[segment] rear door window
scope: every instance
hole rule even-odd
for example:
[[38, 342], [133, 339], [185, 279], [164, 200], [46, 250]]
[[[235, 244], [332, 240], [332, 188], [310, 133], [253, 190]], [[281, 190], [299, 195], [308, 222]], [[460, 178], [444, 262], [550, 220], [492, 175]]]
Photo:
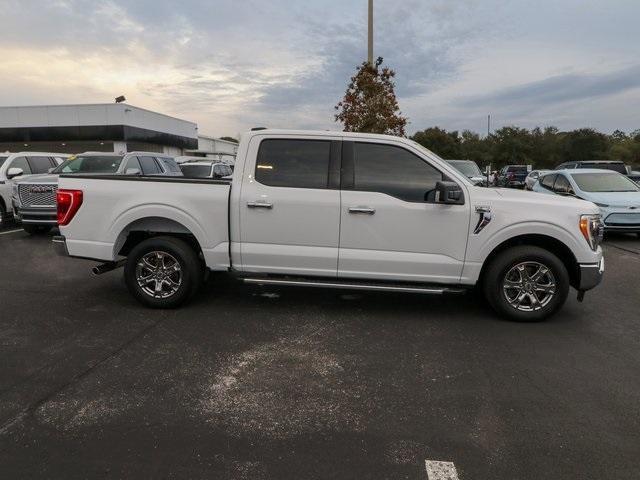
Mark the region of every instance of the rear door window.
[[143, 175], [158, 175], [162, 172], [154, 157], [145, 156], [138, 157], [142, 170]]
[[258, 154], [255, 175], [256, 181], [264, 185], [278, 187], [328, 189], [329, 169], [331, 154], [331, 141], [317, 140], [268, 139], [261, 142]]

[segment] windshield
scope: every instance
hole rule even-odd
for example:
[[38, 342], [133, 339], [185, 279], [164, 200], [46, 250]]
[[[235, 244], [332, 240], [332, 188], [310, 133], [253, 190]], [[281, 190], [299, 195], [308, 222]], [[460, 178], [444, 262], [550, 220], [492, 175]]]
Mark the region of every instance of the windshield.
[[509, 172], [528, 173], [528, 168], [525, 166], [511, 166], [507, 168], [508, 173]]
[[90, 173], [88, 174], [99, 173], [103, 174], [116, 173], [122, 161], [123, 157], [121, 156], [92, 156], [78, 156], [70, 158], [56, 168], [52, 173]]
[[448, 160], [447, 162], [457, 170], [468, 177], [473, 177], [482, 176], [482, 173], [476, 163], [472, 161], [462, 160]]
[[615, 173], [604, 173], [572, 173], [571, 176], [582, 191], [589, 192], [636, 192], [640, 190], [636, 184], [621, 174]]
[[182, 172], [185, 177], [196, 178], [207, 178], [211, 176], [211, 165], [181, 165]]
[[0, 166], [2, 166], [4, 162], [5, 162], [8, 157], [9, 156], [0, 156]]
[[583, 169], [596, 169], [611, 170], [623, 174], [627, 173], [625, 165], [622, 163], [608, 163], [586, 162], [578, 164], [578, 168]]

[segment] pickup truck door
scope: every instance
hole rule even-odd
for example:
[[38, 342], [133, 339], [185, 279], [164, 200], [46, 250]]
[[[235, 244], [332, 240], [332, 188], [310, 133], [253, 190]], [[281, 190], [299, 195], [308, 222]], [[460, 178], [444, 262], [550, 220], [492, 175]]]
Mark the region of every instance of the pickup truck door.
[[344, 142], [342, 162], [342, 192], [341, 225], [338, 276], [345, 278], [361, 278], [440, 283], [458, 283], [462, 272], [469, 232], [470, 212], [469, 200], [465, 186], [461, 185], [466, 198], [464, 205], [448, 205], [434, 203], [436, 182], [448, 177], [417, 149], [411, 149], [405, 144], [373, 142]]
[[336, 277], [340, 221], [340, 138], [304, 136], [294, 137], [254, 136], [249, 146], [243, 171], [239, 201], [240, 249], [240, 264], [235, 267], [240, 271]]

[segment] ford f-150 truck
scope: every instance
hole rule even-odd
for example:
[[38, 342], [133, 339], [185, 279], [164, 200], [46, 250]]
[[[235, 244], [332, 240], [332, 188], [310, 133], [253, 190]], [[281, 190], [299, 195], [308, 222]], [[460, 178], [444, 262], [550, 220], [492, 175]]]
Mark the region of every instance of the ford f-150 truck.
[[241, 138], [233, 180], [74, 175], [61, 175], [57, 195], [58, 220], [61, 235], [53, 239], [60, 252], [73, 256], [105, 262], [93, 269], [98, 274], [123, 266], [126, 285], [136, 298], [150, 307], [169, 308], [182, 304], [197, 292], [207, 271], [232, 271], [247, 283], [426, 293], [462, 292], [477, 285], [495, 311], [517, 321], [534, 321], [546, 318], [563, 306], [572, 285], [581, 297], [600, 282], [605, 267], [600, 245], [603, 230], [598, 208], [590, 202], [521, 191], [475, 187], [465, 176], [419, 144], [403, 138], [369, 134], [265, 130], [249, 131]]

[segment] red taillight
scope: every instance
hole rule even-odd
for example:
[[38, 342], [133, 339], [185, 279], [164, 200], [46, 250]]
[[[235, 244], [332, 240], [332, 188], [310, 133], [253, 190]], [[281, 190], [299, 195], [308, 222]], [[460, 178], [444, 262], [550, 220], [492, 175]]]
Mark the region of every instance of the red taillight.
[[66, 190], [62, 189], [57, 191], [57, 221], [59, 226], [65, 226], [69, 224], [79, 209], [82, 204], [83, 198], [83, 192], [80, 190]]

